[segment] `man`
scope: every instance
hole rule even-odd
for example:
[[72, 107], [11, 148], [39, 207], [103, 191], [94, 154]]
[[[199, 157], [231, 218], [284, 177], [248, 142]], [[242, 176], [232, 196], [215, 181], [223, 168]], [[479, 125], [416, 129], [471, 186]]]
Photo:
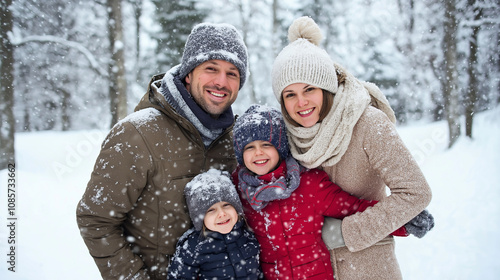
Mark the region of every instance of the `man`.
[[236, 164], [232, 143], [232, 127], [234, 118], [231, 107], [246, 79], [247, 51], [240, 35], [233, 26], [226, 24], [213, 24], [203, 23], [194, 27], [187, 40], [181, 63], [163, 75], [153, 77], [146, 93], [133, 113], [115, 125], [103, 143], [87, 188], [77, 208], [77, 221], [82, 236], [104, 279], [166, 279], [166, 272], [178, 239], [191, 225], [183, 193], [185, 185], [195, 176], [211, 168], [232, 171]]

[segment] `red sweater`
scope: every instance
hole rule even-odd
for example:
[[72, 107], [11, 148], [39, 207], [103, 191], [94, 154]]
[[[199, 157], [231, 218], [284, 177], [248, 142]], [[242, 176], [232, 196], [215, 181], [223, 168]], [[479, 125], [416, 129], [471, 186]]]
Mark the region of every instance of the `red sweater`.
[[[333, 270], [331, 265], [329, 252], [321, 237], [321, 231], [325, 215], [340, 219], [358, 212], [364, 211], [367, 207], [372, 206], [378, 202], [360, 199], [347, 193], [330, 181], [327, 173], [319, 169], [305, 170], [301, 175], [299, 187], [293, 192], [289, 198], [269, 202], [267, 206], [260, 211], [255, 211], [245, 198], [241, 198], [247, 220], [261, 246], [260, 262], [266, 279], [316, 279], [320, 280], [333, 279]], [[285, 172], [286, 168], [284, 162], [274, 172], [258, 177], [267, 183], [274, 178], [278, 178]], [[237, 171], [233, 175], [237, 187], [238, 185]]]

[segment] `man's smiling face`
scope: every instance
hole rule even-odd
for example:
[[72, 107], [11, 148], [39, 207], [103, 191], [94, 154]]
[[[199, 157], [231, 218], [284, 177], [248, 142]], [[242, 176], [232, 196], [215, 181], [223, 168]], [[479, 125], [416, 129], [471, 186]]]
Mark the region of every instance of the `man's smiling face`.
[[187, 90], [190, 92], [194, 99], [201, 108], [213, 117], [217, 118], [233, 104], [237, 97], [240, 83], [240, 74], [238, 68], [231, 63], [223, 60], [209, 60], [199, 65], [190, 73], [185, 78]]

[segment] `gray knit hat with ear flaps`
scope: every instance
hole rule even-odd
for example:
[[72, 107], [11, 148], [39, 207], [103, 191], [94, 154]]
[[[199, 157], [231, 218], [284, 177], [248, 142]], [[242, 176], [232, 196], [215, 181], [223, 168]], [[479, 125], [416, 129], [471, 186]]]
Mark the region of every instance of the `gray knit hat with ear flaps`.
[[338, 88], [338, 84], [336, 72], [333, 61], [325, 50], [318, 46], [322, 38], [321, 30], [312, 18], [303, 16], [295, 20], [289, 28], [288, 33], [288, 37], [290, 44], [283, 49], [276, 58], [273, 64], [272, 75], [272, 85], [273, 91], [279, 103], [281, 103], [281, 99], [282, 91], [288, 86], [295, 83], [305, 83], [328, 91], [332, 93], [336, 93]]
[[241, 36], [234, 26], [227, 24], [200, 23], [193, 28], [186, 42], [179, 71], [180, 78], [182, 79], [188, 75], [191, 71], [199, 65], [209, 60], [222, 60], [227, 61], [236, 66], [240, 74], [240, 90], [245, 82], [247, 74], [247, 49]]
[[196, 230], [200, 231], [203, 227], [205, 214], [210, 207], [216, 203], [224, 201], [230, 203], [235, 208], [237, 213], [241, 216], [243, 216], [243, 208], [235, 187], [231, 180], [230, 176], [228, 172], [215, 169], [211, 169], [206, 172], [200, 174], [194, 177], [185, 187], [184, 193], [190, 217]]

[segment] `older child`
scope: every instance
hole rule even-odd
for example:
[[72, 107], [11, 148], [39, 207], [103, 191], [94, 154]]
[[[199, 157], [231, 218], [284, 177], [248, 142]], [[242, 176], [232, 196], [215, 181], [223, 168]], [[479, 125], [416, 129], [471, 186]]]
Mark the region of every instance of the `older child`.
[[228, 173], [213, 169], [194, 177], [185, 187], [185, 196], [190, 216], [194, 226], [183, 235], [177, 243], [176, 252], [168, 269], [168, 279], [261, 279], [262, 275], [259, 265], [259, 245], [253, 234], [248, 229], [243, 217], [243, 209], [237, 193]]
[[[328, 176], [324, 171], [317, 169], [307, 169], [298, 164], [296, 160], [290, 156], [285, 124], [279, 111], [271, 107], [252, 105], [243, 115], [236, 120], [234, 128], [234, 149], [240, 168], [233, 173], [233, 179], [238, 188], [247, 220], [261, 246], [260, 262], [266, 279], [333, 279], [334, 275], [329, 252], [321, 237], [324, 215], [340, 219], [372, 206], [378, 202], [360, 199], [341, 190], [341, 188], [330, 181]], [[392, 234], [403, 237], [408, 235], [406, 228], [402, 227]]]

